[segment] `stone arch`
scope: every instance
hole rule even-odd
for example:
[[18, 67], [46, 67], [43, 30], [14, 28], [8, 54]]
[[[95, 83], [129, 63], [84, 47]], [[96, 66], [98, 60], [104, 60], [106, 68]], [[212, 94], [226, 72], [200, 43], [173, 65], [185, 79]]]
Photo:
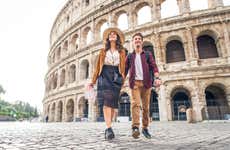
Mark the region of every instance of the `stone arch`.
[[65, 77], [66, 72], [65, 69], [63, 69], [61, 70], [60, 81], [60, 87], [64, 86], [65, 82], [66, 78], [65, 80], [66, 76]]
[[[146, 1], [147, 2], [142, 2], [136, 5], [136, 7], [135, 7], [133, 15], [134, 15], [134, 19], [137, 25], [141, 25], [147, 23], [147, 22], [151, 22], [152, 20], [152, 4]], [[147, 14], [147, 19], [146, 16], [144, 21], [142, 21], [140, 17], [143, 12], [145, 12], [145, 17]]]
[[102, 39], [103, 33], [106, 28], [108, 28], [108, 21], [106, 19], [102, 19], [97, 23], [96, 28], [96, 35], [97, 39], [100, 39], [98, 40]]
[[55, 101], [51, 106], [51, 114], [50, 118], [51, 116], [50, 121], [53, 122], [55, 121]]
[[197, 44], [198, 54], [200, 59], [213, 58], [219, 57], [220, 55], [220, 49], [218, 50], [217, 46], [219, 46], [219, 40], [217, 32], [216, 32], [212, 30], [204, 30], [199, 33], [197, 37]]
[[76, 81], [76, 66], [77, 65], [73, 64], [70, 66], [69, 75], [70, 83], [74, 83], [72, 82]]
[[48, 116], [48, 121], [50, 121], [51, 117], [51, 112], [50, 111], [51, 107], [50, 109], [50, 104], [48, 104], [47, 109], [46, 116]]
[[96, 68], [97, 63], [99, 56], [99, 54], [98, 54], [94, 56], [92, 61], [93, 63], [92, 62], [93, 67], [92, 65], [93, 68], [93, 71], [91, 72], [94, 72]]
[[69, 99], [66, 104], [66, 121], [68, 122], [72, 122], [74, 119], [74, 100], [73, 99]]
[[52, 82], [53, 84], [53, 89], [56, 89], [57, 87], [57, 83], [58, 77], [57, 73], [54, 73]]
[[61, 56], [61, 46], [59, 46], [57, 50], [57, 60], [60, 60]]
[[207, 109], [207, 113], [205, 117], [202, 118], [206, 118], [210, 120], [219, 120], [226, 119], [226, 115], [230, 113], [230, 107], [227, 98], [227, 92], [226, 87], [224, 84], [216, 82], [210, 84], [209, 85], [208, 83], [204, 91], [206, 103]]
[[77, 51], [79, 47], [79, 35], [78, 34], [74, 34], [72, 37], [71, 42], [70, 41], [71, 46], [75, 52], [76, 49]]
[[182, 86], [177, 86], [172, 89], [170, 93], [170, 103], [172, 112], [172, 120], [187, 120], [186, 115], [186, 111], [188, 108], [192, 108], [192, 100], [191, 102], [192, 95], [190, 91], [186, 87], [181, 85]]
[[178, 36], [173, 36], [169, 37], [166, 41], [167, 41], [165, 48], [166, 46], [166, 63], [170, 63], [174, 62], [185, 61], [185, 55], [184, 46], [180, 37]]
[[90, 27], [86, 27], [83, 31], [83, 36], [82, 34], [83, 40], [83, 45], [87, 45], [91, 43], [92, 41], [92, 32]]
[[129, 118], [130, 114], [130, 104], [131, 100], [129, 95], [125, 92], [122, 92], [119, 98], [119, 103], [120, 101], [119, 106], [119, 110], [118, 115], [121, 116], [128, 116]]
[[88, 100], [83, 97], [81, 97], [78, 102], [79, 117], [82, 118], [88, 118], [89, 107], [89, 103]]
[[62, 122], [63, 118], [63, 102], [61, 101], [60, 100], [57, 104], [57, 120], [55, 121], [59, 122]]
[[68, 51], [68, 40], [66, 40], [63, 45], [63, 50], [64, 52]]
[[80, 80], [89, 78], [89, 61], [86, 59], [85, 59], [81, 62], [80, 67]]
[[115, 14], [115, 22], [118, 28], [122, 30], [127, 30], [129, 26], [128, 17], [128, 13], [124, 10], [122, 10], [118, 12]]
[[198, 1], [194, 0], [189, 0], [190, 6], [191, 11], [195, 11], [204, 9], [208, 9], [208, 0], [202, 0]]
[[[178, 5], [177, 0], [165, 0], [165, 1], [161, 3], [161, 16], [162, 18], [166, 18], [175, 16], [179, 15], [179, 9]], [[171, 9], [171, 8], [175, 8], [176, 9]], [[168, 11], [169, 10], [171, 11]]]
[[55, 63], [56, 61], [55, 57], [56, 58], [55, 52], [53, 52], [52, 59], [52, 63]]

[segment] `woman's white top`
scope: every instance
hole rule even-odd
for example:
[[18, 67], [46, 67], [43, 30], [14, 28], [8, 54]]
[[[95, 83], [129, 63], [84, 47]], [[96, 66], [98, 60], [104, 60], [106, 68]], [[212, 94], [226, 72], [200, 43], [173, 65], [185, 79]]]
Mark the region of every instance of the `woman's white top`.
[[113, 51], [113, 52], [110, 50], [109, 49], [106, 53], [105, 60], [104, 64], [107, 65], [118, 66], [120, 62], [120, 56], [118, 50]]

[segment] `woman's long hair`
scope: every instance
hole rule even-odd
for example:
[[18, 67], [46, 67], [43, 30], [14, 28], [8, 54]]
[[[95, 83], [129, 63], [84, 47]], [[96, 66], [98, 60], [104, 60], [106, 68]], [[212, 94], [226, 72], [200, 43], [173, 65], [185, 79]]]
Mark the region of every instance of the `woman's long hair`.
[[[115, 32], [117, 36], [116, 44], [116, 48], [119, 52], [123, 49], [123, 45], [122, 47], [120, 36]], [[111, 44], [109, 40], [109, 38], [110, 32], [106, 40], [105, 47], [105, 51], [107, 51], [111, 48]]]

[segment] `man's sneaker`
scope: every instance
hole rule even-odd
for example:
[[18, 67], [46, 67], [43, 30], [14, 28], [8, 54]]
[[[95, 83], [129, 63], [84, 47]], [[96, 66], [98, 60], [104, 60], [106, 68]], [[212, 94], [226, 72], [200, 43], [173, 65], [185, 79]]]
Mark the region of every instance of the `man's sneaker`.
[[112, 129], [113, 128], [107, 128], [105, 131], [105, 139], [111, 140], [112, 139], [115, 137], [114, 133]]
[[135, 127], [134, 127], [132, 129], [132, 134], [133, 138], [137, 139], [137, 137], [138, 139], [140, 135], [139, 128]]
[[151, 139], [151, 135], [148, 131], [148, 129], [142, 129], [142, 132], [145, 137], [149, 139]]

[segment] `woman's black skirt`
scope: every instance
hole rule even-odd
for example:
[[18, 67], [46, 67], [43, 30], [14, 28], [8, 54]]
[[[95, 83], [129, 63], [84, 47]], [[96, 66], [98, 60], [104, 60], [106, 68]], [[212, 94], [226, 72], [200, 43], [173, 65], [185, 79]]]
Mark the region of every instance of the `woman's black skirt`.
[[116, 66], [104, 65], [101, 73], [99, 77], [98, 76], [97, 93], [97, 97], [99, 106], [106, 106], [114, 108], [118, 108], [118, 102], [120, 94], [120, 92], [122, 84], [122, 77], [120, 73], [119, 72], [118, 66]]

